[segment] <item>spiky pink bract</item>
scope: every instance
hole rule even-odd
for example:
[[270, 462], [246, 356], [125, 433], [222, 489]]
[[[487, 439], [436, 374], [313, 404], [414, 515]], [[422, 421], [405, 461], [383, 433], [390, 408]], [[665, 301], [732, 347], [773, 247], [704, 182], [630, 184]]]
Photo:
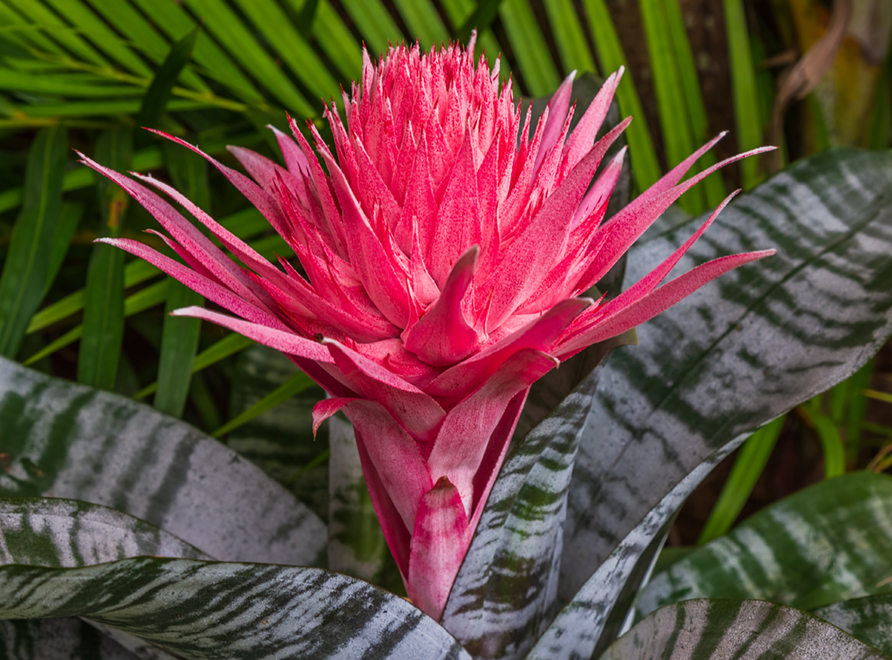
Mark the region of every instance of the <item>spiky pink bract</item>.
[[715, 215], [678, 251], [632, 288], [601, 305], [583, 296], [661, 213], [688, 188], [735, 156], [679, 185], [686, 171], [711, 142], [606, 222], [602, 221], [625, 154], [622, 149], [591, 183], [606, 153], [628, 121], [594, 142], [622, 73], [611, 75], [570, 134], [572, 75], [560, 87], [530, 135], [530, 113], [514, 106], [510, 81], [500, 86], [497, 71], [474, 59], [473, 44], [466, 50], [454, 45], [422, 54], [418, 47], [394, 47], [375, 65], [364, 52], [363, 80], [344, 96], [344, 120], [333, 103], [325, 112], [334, 136], [334, 154], [310, 124], [315, 151], [291, 120], [293, 138], [277, 132], [285, 168], [245, 148], [230, 149], [254, 181], [206, 156], [264, 215], [296, 253], [303, 273], [284, 260], [273, 266], [172, 188], [148, 176], [135, 177], [171, 196], [207, 227], [249, 270], [241, 269], [157, 193], [84, 157], [87, 164], [121, 185], [160, 221], [185, 266], [134, 241], [103, 239], [147, 260], [239, 318], [195, 307], [175, 312], [212, 321], [282, 351], [331, 394], [314, 411], [315, 426], [340, 409], [351, 419], [372, 500], [412, 601], [438, 620], [504, 456], [531, 383], [583, 348], [640, 324], [729, 269], [770, 254], [771, 250], [721, 258], [700, 266], [660, 288], [660, 282]]

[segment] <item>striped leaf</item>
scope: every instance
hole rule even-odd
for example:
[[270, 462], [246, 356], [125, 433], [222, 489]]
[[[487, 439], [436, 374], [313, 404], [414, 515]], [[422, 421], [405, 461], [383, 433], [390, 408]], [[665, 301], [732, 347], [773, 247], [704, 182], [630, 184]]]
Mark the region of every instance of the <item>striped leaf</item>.
[[[207, 555], [174, 536], [150, 524], [115, 510], [79, 501], [50, 498], [0, 497], [0, 564], [26, 564], [39, 566], [72, 568], [143, 555], [204, 559], [211, 559]], [[122, 659], [131, 657], [130, 652], [145, 660], [173, 660], [169, 655], [134, 637], [99, 624], [92, 625], [107, 634], [102, 636], [86, 630], [81, 622], [71, 618], [61, 625], [33, 626], [23, 622], [13, 622], [0, 630], [0, 637], [6, 635], [18, 640], [17, 649], [27, 648], [40, 655], [23, 656], [38, 658], [51, 657], [55, 654], [61, 660], [96, 657], [89, 654], [121, 653]], [[23, 641], [36, 636], [39, 640], [51, 635], [59, 636], [55, 647], [45, 648], [40, 641]], [[4, 658], [19, 656], [11, 653]]]
[[623, 540], [598, 568], [540, 637], [525, 660], [547, 660], [558, 657], [597, 657], [596, 649], [603, 649], [615, 638], [624, 622], [631, 599], [650, 571], [650, 556], [657, 555], [667, 523], [689, 495], [722, 459], [738, 446], [742, 438], [718, 451], [692, 471], [663, 498]]
[[287, 492], [231, 450], [182, 423], [131, 400], [39, 374], [5, 359], [0, 362], [0, 412], [5, 470], [0, 471], [0, 495], [42, 495], [78, 499], [115, 508], [160, 527], [217, 558], [313, 565], [324, 551], [325, 533], [322, 522]]
[[[547, 621], [556, 593], [561, 547], [561, 530], [566, 510], [566, 497], [580, 436], [590, 410], [600, 371], [595, 368], [546, 418], [510, 449], [499, 475], [490, 493], [473, 540], [451, 591], [442, 620], [443, 625], [477, 658], [519, 658], [528, 650]], [[596, 366], [614, 347], [628, 343], [627, 334], [591, 347], [586, 362]]]
[[834, 626], [804, 611], [764, 601], [694, 600], [662, 609], [648, 617], [608, 649], [601, 660], [707, 660], [742, 657], [769, 660], [792, 658], [800, 660], [878, 660], [890, 658], [878, 650], [861, 642]]
[[665, 605], [693, 598], [754, 598], [775, 600], [804, 609], [811, 609], [839, 601], [892, 590], [892, 555], [888, 552], [892, 542], [892, 477], [871, 473], [852, 473], [808, 487], [755, 514], [727, 534], [700, 548], [655, 577], [639, 596], [637, 607], [639, 615], [643, 616]]
[[469, 656], [445, 630], [405, 600], [356, 579], [322, 569], [256, 564], [204, 562], [195, 560], [142, 557], [88, 567], [67, 569], [16, 565], [0, 567], [0, 618], [60, 617], [78, 615], [147, 640], [175, 656], [191, 660], [290, 658], [322, 658], [454, 659], [471, 660]]
[[[838, 150], [801, 161], [732, 204], [679, 264], [682, 271], [717, 256], [764, 247], [777, 247], [778, 254], [756, 267], [742, 268], [712, 283], [639, 329], [640, 347], [618, 351], [606, 367], [575, 467], [564, 534], [560, 599], [566, 603], [646, 514], [695, 468], [731, 442], [855, 372], [892, 333], [892, 154]], [[654, 233], [630, 252], [626, 281], [633, 282], [690, 235], [692, 222]]]
[[80, 501], [50, 498], [14, 497], [0, 497], [0, 564], [27, 564], [41, 566], [70, 568], [107, 562], [134, 556], [147, 555], [200, 559], [211, 559], [207, 555], [174, 536], [146, 522], [112, 509]]
[[874, 646], [888, 654], [892, 654], [892, 594], [883, 594], [838, 602], [815, 610], [813, 614], [831, 623], [854, 636], [858, 639]]
[[785, 423], [786, 415], [776, 419], [758, 430], [744, 443], [725, 484], [697, 540], [697, 545], [702, 545], [724, 534], [732, 527], [750, 496], [767, 463]]
[[[115, 510], [74, 500], [20, 497], [0, 498], [0, 564], [27, 564], [40, 566], [69, 568], [96, 564], [141, 555], [210, 559], [207, 555], [172, 535], [150, 524]], [[122, 653], [122, 658], [130, 657], [128, 651], [145, 660], [172, 660], [169, 655], [131, 636], [98, 624], [92, 626], [108, 634], [100, 636], [85, 630], [81, 621], [67, 620], [63, 625], [37, 626], [13, 622], [4, 633], [19, 641], [19, 648], [39, 650], [42, 655], [24, 656], [39, 658], [56, 656], [64, 659], [96, 657], [88, 654]], [[27, 638], [36, 636], [41, 639], [49, 635], [60, 636], [55, 647], [45, 649], [41, 642], [24, 642]], [[109, 637], [114, 641], [102, 641], [102, 637]], [[69, 655], [58, 655], [64, 650]], [[76, 643], [76, 652], [70, 646]]]

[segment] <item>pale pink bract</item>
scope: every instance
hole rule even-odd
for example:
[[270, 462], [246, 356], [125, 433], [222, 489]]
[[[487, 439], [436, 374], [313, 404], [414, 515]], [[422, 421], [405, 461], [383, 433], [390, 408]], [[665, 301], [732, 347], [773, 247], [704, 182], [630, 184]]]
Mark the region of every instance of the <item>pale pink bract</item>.
[[725, 257], [706, 263], [658, 288], [675, 263], [715, 218], [717, 210], [681, 248], [635, 285], [606, 303], [583, 297], [655, 219], [688, 188], [733, 158], [679, 183], [692, 164], [716, 142], [710, 142], [607, 221], [603, 218], [626, 152], [622, 149], [590, 184], [608, 148], [629, 122], [625, 121], [594, 143], [622, 73], [611, 75], [570, 134], [572, 76], [561, 85], [530, 136], [530, 114], [514, 106], [510, 81], [502, 86], [482, 58], [475, 65], [473, 45], [421, 52], [417, 46], [392, 48], [376, 66], [364, 52], [363, 81], [344, 96], [344, 120], [333, 104], [325, 113], [334, 134], [334, 155], [311, 124], [316, 154], [291, 120], [293, 138], [277, 132], [285, 168], [245, 148], [230, 148], [254, 181], [206, 156], [257, 208], [295, 251], [303, 272], [284, 260], [273, 266], [172, 188], [148, 176], [133, 176], [171, 196], [210, 230], [250, 271], [236, 264], [162, 198], [141, 184], [85, 158], [84, 162], [122, 186], [154, 215], [171, 236], [164, 238], [186, 266], [135, 241], [103, 239], [149, 261], [237, 317], [193, 307], [175, 313], [210, 320], [285, 353], [332, 396], [314, 408], [315, 425], [341, 409], [352, 422], [371, 498], [412, 601], [438, 620], [502, 461], [531, 383], [581, 350], [644, 322], [728, 270], [772, 253], [764, 251]]

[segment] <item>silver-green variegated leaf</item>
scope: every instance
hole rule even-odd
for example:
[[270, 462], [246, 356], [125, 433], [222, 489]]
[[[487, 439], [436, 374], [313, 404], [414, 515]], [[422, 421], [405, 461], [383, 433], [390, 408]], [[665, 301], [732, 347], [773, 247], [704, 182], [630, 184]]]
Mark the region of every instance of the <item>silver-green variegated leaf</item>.
[[[576, 462], [568, 502], [559, 594], [560, 602], [567, 602], [629, 533], [685, 476], [732, 441], [851, 374], [875, 352], [892, 331], [892, 153], [836, 150], [799, 162], [729, 206], [677, 267], [680, 272], [720, 255], [770, 247], [779, 250], [775, 256], [721, 277], [639, 329], [639, 347], [619, 350], [607, 365]], [[634, 282], [691, 235], [696, 221], [656, 232], [630, 252], [625, 282]]]
[[888, 654], [892, 654], [892, 594], [882, 594], [843, 601], [813, 610], [813, 614], [833, 624], [862, 641], [872, 645]]
[[0, 564], [25, 564], [50, 567], [73, 567], [90, 565], [143, 555], [201, 559], [211, 559], [207, 555], [176, 537], [146, 522], [112, 509], [74, 500], [22, 497], [0, 497]]
[[140, 657], [129, 651], [89, 624], [74, 617], [48, 619], [29, 619], [0, 621], [0, 657], [4, 660], [136, 660]]
[[190, 426], [130, 400], [41, 374], [0, 358], [0, 412], [5, 470], [0, 470], [0, 495], [51, 496], [82, 500], [111, 507], [156, 525], [216, 558], [307, 565], [324, 562], [325, 528], [319, 518], [250, 462]]
[[[210, 558], [192, 546], [146, 522], [109, 508], [74, 500], [24, 497], [0, 497], [0, 564], [17, 564], [68, 568], [91, 565], [142, 555], [205, 559]], [[93, 625], [119, 644], [110, 646], [104, 643], [92, 644], [95, 635], [83, 631], [79, 622], [73, 621], [47, 630], [16, 624], [8, 633], [22, 638], [14, 648], [33, 648], [33, 643], [25, 640], [35, 635], [60, 635], [58, 643], [50, 648], [38, 643], [37, 648], [49, 657], [65, 653], [69, 659], [89, 658], [92, 654], [110, 652], [102, 649], [125, 649], [144, 660], [170, 660], [170, 656], [127, 634], [97, 624]], [[72, 646], [83, 649], [75, 653]]]
[[801, 610], [764, 601], [750, 600], [693, 600], [664, 608], [650, 615], [616, 642], [601, 656], [601, 660], [721, 660], [735, 658], [754, 660], [887, 660], [888, 656], [821, 619]]
[[602, 649], [614, 639], [625, 619], [628, 608], [619, 609], [624, 593], [637, 589], [636, 576], [641, 582], [650, 568], [642, 565], [665, 525], [690, 494], [712, 470], [721, 461], [743, 441], [743, 436], [729, 444], [698, 466], [667, 494], [623, 540], [579, 590], [572, 600], [561, 610], [551, 624], [538, 639], [525, 660], [549, 660], [553, 658], [589, 658], [597, 656], [596, 649]]
[[362, 581], [322, 569], [269, 565], [142, 557], [82, 568], [65, 569], [15, 565], [0, 567], [0, 618], [31, 618], [80, 616], [144, 639], [175, 656], [191, 660], [256, 660], [277, 658], [358, 658], [398, 660], [439, 659], [471, 660], [469, 656], [443, 628], [405, 600]]
[[637, 607], [642, 616], [664, 605], [693, 598], [753, 598], [773, 600], [809, 610], [843, 600], [892, 590], [892, 477], [871, 473], [851, 473], [813, 486], [796, 493], [753, 515], [729, 533], [703, 546], [654, 577], [639, 596]]
[[[556, 594], [561, 545], [561, 530], [566, 508], [566, 496], [580, 434], [584, 426], [598, 382], [599, 370], [595, 369], [560, 403], [556, 409], [521, 440], [512, 446], [490, 494], [473, 540], [449, 596], [442, 620], [443, 625], [477, 658], [518, 658], [528, 650], [547, 621]], [[614, 347], [628, 343], [630, 336], [626, 334], [593, 347], [597, 354], [588, 357], [597, 365]]]

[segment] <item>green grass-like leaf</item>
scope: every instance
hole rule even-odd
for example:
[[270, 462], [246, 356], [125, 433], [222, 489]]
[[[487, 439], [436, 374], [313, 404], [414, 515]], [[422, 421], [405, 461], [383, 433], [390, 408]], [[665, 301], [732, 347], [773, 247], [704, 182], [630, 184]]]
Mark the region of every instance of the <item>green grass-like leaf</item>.
[[[93, 387], [110, 390], [114, 388], [123, 339], [124, 321], [124, 256], [121, 251], [105, 244], [94, 244], [91, 251], [85, 290], [83, 330], [78, 359], [78, 381]], [[118, 238], [131, 200], [118, 186], [99, 179], [97, 185], [100, 199], [101, 219], [99, 229], [99, 236]], [[96, 150], [97, 158], [115, 169], [126, 169], [133, 153], [133, 143], [129, 129], [121, 127], [101, 134]]]
[[391, 43], [400, 43], [405, 37], [383, 4], [380, 0], [342, 0], [341, 4], [354, 23], [359, 29], [366, 42], [371, 58], [375, 60], [386, 51]]
[[[196, 355], [192, 363], [191, 373], [196, 373], [224, 359], [253, 345], [254, 341], [237, 334], [231, 334], [218, 341], [207, 349]], [[157, 391], [158, 387], [158, 381], [144, 388], [134, 395], [135, 399], [139, 400]]]
[[40, 131], [30, 148], [23, 197], [23, 207], [14, 227], [8, 254], [0, 278], [0, 355], [13, 356], [17, 354], [31, 316], [40, 304], [49, 284], [47, 275], [52, 270], [54, 233], [60, 218], [62, 181], [66, 158], [67, 137], [65, 128], [57, 125]]
[[188, 63], [200, 32], [198, 27], [172, 46], [164, 61], [156, 72], [148, 89], [144, 95], [135, 121], [136, 127], [153, 127], [157, 126], [162, 115], [165, 111], [171, 96], [173, 87]]
[[[744, 7], [742, 0], [723, 0], [723, 5], [730, 66], [736, 130], [735, 137], [739, 151], [746, 151], [760, 146], [763, 142], [763, 127], [761, 123], [761, 108]], [[748, 159], [741, 162], [740, 167], [742, 182], [745, 189], [752, 188], [764, 179], [758, 159]]]
[[524, 93], [533, 96], [543, 96], [554, 93], [561, 81], [560, 77], [548, 50], [544, 34], [527, 0], [503, 0], [499, 8], [499, 14], [503, 26], [513, 47], [519, 73], [523, 78]]
[[561, 58], [562, 70], [566, 74], [575, 69], [579, 73], [590, 72], [597, 73], [595, 62], [585, 37], [580, 19], [570, 0], [546, 0], [544, 4]]
[[449, 41], [449, 33], [439, 16], [436, 9], [430, 0], [394, 0], [394, 4], [413, 37], [419, 40], [422, 50], [428, 50], [433, 46], [439, 47]]
[[314, 381], [302, 372], [291, 378], [248, 409], [213, 432], [212, 437], [220, 438], [242, 425], [256, 418], [261, 414], [282, 403], [290, 398], [314, 385]]
[[[168, 292], [168, 281], [164, 280], [124, 298], [124, 318], [128, 317], [151, 308], [162, 303], [166, 300]], [[79, 324], [34, 355], [25, 360], [24, 365], [32, 364], [76, 341], [83, 336], [84, 326]]]
[[[622, 115], [636, 118], [626, 131], [632, 163], [632, 173], [637, 189], [643, 191], [660, 178], [660, 168], [652, 140], [648, 132], [642, 107], [633, 82], [627, 70], [623, 81], [619, 86], [616, 94]], [[583, 0], [589, 22], [589, 26], [594, 40], [596, 52], [601, 72], [606, 74], [617, 70], [626, 65], [626, 60], [610, 15], [604, 0]]]

